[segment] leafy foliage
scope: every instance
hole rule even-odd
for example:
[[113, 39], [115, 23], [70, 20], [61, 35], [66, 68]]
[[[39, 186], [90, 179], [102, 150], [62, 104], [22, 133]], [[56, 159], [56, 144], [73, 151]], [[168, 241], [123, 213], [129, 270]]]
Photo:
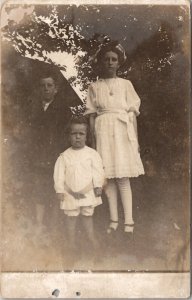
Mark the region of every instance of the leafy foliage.
[[[188, 54], [182, 41], [186, 42], [186, 38], [189, 34], [186, 21], [188, 15], [185, 9], [176, 6], [171, 8], [162, 6], [161, 9], [157, 6], [141, 8], [143, 15], [139, 14], [140, 8], [131, 5], [128, 13], [123, 7], [117, 6], [110, 7], [104, 6], [85, 6], [41, 5], [35, 7], [33, 14], [27, 16], [18, 24], [12, 21], [2, 30], [3, 38], [11, 43], [16, 50], [23, 56], [29, 56], [35, 59], [37, 58], [56, 65], [65, 72], [67, 67], [67, 61], [56, 62], [48, 54], [53, 52], [70, 53], [74, 57], [76, 74], [67, 79], [73, 87], [79, 86], [83, 101], [85, 101], [86, 91], [90, 82], [96, 79], [97, 71], [91, 59], [100, 45], [120, 36], [120, 41], [125, 47], [128, 59], [119, 71], [119, 76], [131, 80], [142, 101], [141, 112], [138, 123], [142, 155], [148, 176], [160, 175], [166, 178], [171, 174], [175, 176], [185, 175], [188, 171], [183, 157], [187, 155], [188, 139], [189, 81]], [[130, 51], [130, 46], [124, 33], [128, 34], [126, 30], [134, 24], [136, 28], [131, 37], [134, 41], [134, 35], [143, 36]], [[79, 115], [84, 111], [85, 104], [76, 108], [73, 112]], [[138, 19], [140, 16], [140, 24]]]

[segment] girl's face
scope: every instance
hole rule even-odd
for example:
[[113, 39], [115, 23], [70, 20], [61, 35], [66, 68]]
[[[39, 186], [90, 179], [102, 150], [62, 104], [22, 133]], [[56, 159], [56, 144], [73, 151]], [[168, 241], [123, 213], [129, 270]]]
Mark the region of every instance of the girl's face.
[[115, 77], [118, 69], [119, 67], [119, 61], [118, 54], [112, 51], [109, 51], [104, 54], [103, 64], [104, 74], [108, 77]]
[[85, 146], [87, 133], [87, 128], [85, 124], [73, 124], [71, 125], [70, 138], [72, 148], [77, 150], [83, 148]]

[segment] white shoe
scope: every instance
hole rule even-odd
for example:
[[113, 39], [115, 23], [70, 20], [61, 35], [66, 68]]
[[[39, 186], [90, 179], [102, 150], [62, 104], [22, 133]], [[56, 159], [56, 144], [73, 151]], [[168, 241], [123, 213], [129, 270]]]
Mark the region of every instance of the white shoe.
[[107, 233], [110, 234], [116, 231], [118, 227], [118, 221], [112, 221], [111, 219], [110, 224], [107, 230]]
[[127, 233], [133, 233], [134, 229], [134, 224], [124, 224], [124, 232]]

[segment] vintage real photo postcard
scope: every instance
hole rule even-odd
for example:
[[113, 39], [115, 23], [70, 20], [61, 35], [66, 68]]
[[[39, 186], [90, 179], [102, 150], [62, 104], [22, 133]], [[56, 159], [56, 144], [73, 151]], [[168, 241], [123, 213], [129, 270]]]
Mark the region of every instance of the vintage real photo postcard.
[[190, 39], [190, 2], [185, 0], [152, 1], [142, 0], [95, 1], [81, 0], [44, 1], [40, 0], [4, 1], [1, 7], [1, 214], [1, 293], [4, 298], [164, 298], [187, 298], [190, 294], [190, 122]]

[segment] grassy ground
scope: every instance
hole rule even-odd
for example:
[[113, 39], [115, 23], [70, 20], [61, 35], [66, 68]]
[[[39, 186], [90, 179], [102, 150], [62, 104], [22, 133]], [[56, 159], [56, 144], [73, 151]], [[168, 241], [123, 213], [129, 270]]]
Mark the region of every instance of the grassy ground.
[[[77, 251], [73, 255], [67, 248], [68, 244], [65, 227], [65, 218], [62, 212], [58, 208], [55, 220], [55, 226], [49, 226], [51, 217], [48, 220], [46, 229], [42, 232], [36, 227], [31, 207], [26, 205], [31, 198], [27, 199], [22, 195], [17, 195], [7, 194], [2, 205], [3, 218], [2, 263], [2, 271], [53, 271], [74, 270], [111, 271], [189, 271], [189, 203], [187, 187], [186, 183], [178, 180], [167, 180], [159, 178], [150, 178], [144, 176], [137, 179], [132, 180], [132, 185], [134, 204], [134, 218], [135, 222], [134, 241], [129, 241], [123, 232], [123, 217], [121, 204], [119, 200], [120, 226], [115, 236], [111, 238], [105, 233], [109, 220], [107, 200], [103, 197], [103, 204], [96, 208], [94, 218], [95, 228], [99, 244], [99, 248], [95, 253], [88, 242], [79, 221], [77, 233]], [[23, 207], [18, 205], [19, 201], [26, 204]]]

